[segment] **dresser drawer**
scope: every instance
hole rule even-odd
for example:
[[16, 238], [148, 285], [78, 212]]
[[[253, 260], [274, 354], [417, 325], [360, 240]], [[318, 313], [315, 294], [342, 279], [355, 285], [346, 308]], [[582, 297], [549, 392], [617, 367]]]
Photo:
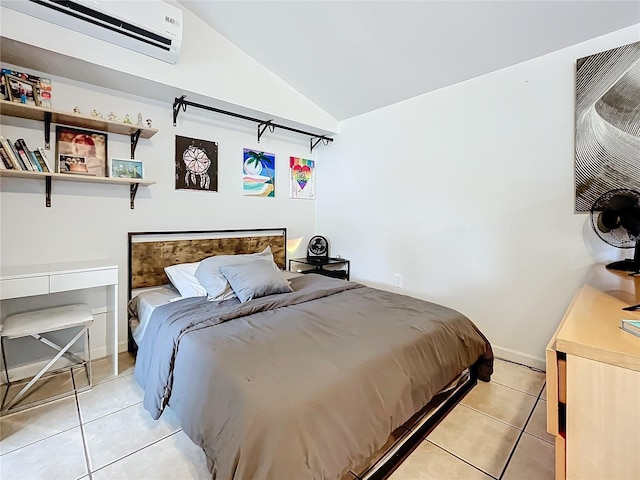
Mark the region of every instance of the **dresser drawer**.
[[105, 269], [103, 270], [96, 270], [92, 271], [53, 275], [50, 276], [50, 293], [89, 288], [101, 286], [117, 284], [118, 280], [118, 269]]
[[48, 276], [43, 276], [41, 277], [32, 277], [1, 280], [0, 283], [0, 300], [38, 295], [49, 294], [49, 280]]

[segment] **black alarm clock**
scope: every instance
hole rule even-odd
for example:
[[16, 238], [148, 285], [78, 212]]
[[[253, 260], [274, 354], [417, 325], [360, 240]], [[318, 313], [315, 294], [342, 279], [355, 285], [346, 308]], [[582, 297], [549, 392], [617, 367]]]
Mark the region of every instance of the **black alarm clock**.
[[328, 242], [326, 238], [322, 236], [316, 235], [310, 239], [307, 249], [307, 258], [310, 259], [324, 260], [328, 259], [329, 255], [329, 249]]

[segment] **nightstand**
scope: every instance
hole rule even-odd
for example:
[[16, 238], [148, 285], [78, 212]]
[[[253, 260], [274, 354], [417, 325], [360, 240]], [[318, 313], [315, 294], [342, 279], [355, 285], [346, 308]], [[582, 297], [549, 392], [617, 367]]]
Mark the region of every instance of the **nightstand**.
[[[289, 270], [301, 273], [315, 273], [331, 277], [349, 280], [350, 276], [350, 260], [342, 258], [309, 258], [303, 257], [299, 258], [289, 259]], [[295, 268], [295, 270], [292, 268], [294, 264], [298, 264]]]

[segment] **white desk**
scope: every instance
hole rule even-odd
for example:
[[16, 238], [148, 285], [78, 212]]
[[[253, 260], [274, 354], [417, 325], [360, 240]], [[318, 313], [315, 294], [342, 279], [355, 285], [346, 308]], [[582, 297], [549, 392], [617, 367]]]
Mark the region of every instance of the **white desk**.
[[6, 267], [0, 268], [0, 300], [4, 300], [52, 294], [99, 287], [107, 287], [107, 299], [106, 312], [107, 316], [106, 343], [106, 351], [111, 360], [114, 375], [118, 375], [118, 267], [116, 263], [105, 261], [92, 261], [42, 265]]

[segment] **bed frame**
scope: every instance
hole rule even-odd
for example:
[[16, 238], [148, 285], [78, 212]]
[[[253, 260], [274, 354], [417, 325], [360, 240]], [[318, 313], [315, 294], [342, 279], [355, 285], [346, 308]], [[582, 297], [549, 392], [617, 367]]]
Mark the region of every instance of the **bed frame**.
[[[170, 283], [163, 270], [167, 266], [183, 263], [196, 262], [214, 255], [225, 255], [257, 253], [270, 246], [276, 262], [280, 268], [285, 269], [286, 261], [286, 228], [271, 229], [182, 231], [146, 232], [129, 232], [128, 237], [128, 300], [132, 299], [132, 294], [135, 289], [164, 285]], [[370, 457], [365, 464], [345, 476], [342, 480], [381, 480], [386, 479], [477, 383], [477, 376], [474, 365], [451, 382], [449, 387], [439, 394], [403, 425], [392, 433], [384, 447]], [[129, 351], [134, 353], [137, 349], [129, 327], [128, 331]]]

